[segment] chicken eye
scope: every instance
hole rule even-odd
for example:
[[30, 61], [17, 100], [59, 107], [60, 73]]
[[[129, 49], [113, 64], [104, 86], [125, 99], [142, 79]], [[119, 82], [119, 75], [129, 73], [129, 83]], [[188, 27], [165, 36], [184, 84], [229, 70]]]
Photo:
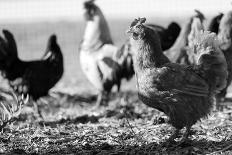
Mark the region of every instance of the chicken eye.
[[214, 51], [212, 50], [208, 52], [210, 53], [208, 54], [213, 55], [214, 53]]
[[136, 38], [140, 35], [139, 34], [134, 32], [133, 35], [133, 37], [137, 37]]
[[136, 27], [137, 29], [141, 29], [143, 27], [141, 25], [137, 25]]

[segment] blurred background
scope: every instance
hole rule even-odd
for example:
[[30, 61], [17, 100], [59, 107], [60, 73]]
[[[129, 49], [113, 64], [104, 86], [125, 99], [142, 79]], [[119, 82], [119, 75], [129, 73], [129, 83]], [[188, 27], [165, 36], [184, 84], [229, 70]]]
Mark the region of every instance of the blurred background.
[[[48, 37], [53, 33], [57, 34], [59, 43], [63, 52], [65, 64], [65, 72], [63, 78], [57, 85], [55, 89], [61, 89], [70, 93], [94, 92], [95, 90], [85, 78], [80, 68], [78, 47], [83, 35], [85, 25], [83, 15], [83, 4], [84, 0], [0, 0], [0, 29], [9, 29], [15, 35], [18, 47], [19, 57], [24, 60], [32, 60], [39, 59], [42, 55], [45, 49]], [[146, 17], [149, 24], [150, 23], [166, 26], [171, 22], [175, 20], [178, 24], [182, 25], [186, 19], [192, 15], [194, 9], [198, 9], [203, 12], [207, 19], [205, 24], [207, 25], [207, 21], [220, 12], [225, 12], [231, 9], [232, 5], [230, 0], [150, 0], [96, 0], [96, 4], [100, 7], [108, 22], [115, 43], [118, 47], [127, 39], [125, 31], [132, 20], [138, 17]], [[133, 80], [128, 84], [124, 84], [123, 89], [131, 89], [135, 87]]]

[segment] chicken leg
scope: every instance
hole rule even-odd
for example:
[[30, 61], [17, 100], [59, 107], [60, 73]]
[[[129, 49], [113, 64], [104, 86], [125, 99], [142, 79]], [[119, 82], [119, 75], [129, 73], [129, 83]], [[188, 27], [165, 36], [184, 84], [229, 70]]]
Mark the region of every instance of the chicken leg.
[[34, 110], [35, 110], [37, 116], [42, 119], [44, 120], [44, 118], [42, 114], [41, 110], [38, 104], [38, 102], [33, 101]]
[[175, 138], [179, 135], [180, 131], [180, 129], [176, 129], [172, 135], [171, 135], [167, 141], [168, 144], [170, 144], [174, 142], [175, 142]]
[[101, 91], [98, 95], [96, 103], [94, 107], [92, 108], [95, 109], [96, 109], [100, 107], [108, 104], [108, 99], [109, 101], [108, 97], [109, 93], [107, 92]]
[[191, 130], [191, 126], [186, 126], [186, 130], [182, 137], [182, 139], [178, 142], [177, 143], [174, 147], [180, 146], [182, 144], [186, 141], [189, 135]]

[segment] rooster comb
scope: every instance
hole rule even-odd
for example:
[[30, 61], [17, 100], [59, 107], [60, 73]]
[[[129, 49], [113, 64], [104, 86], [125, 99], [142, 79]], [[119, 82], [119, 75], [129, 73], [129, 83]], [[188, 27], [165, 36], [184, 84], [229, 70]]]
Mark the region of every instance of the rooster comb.
[[142, 24], [145, 23], [146, 19], [145, 17], [141, 18], [140, 17], [136, 19], [133, 19], [135, 20], [131, 23], [130, 27], [132, 27], [138, 24]]

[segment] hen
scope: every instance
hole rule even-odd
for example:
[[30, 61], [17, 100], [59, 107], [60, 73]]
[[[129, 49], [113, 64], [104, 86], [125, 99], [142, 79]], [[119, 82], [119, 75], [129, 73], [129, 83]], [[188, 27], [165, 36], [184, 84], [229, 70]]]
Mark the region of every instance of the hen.
[[[187, 51], [189, 63], [195, 65], [195, 71], [199, 71], [199, 74], [205, 78], [208, 82], [212, 89], [216, 91], [218, 93], [226, 87], [228, 74], [227, 69], [227, 63], [225, 57], [223, 53], [219, 47], [219, 42], [214, 40], [203, 41], [207, 38], [205, 38], [201, 37], [200, 39], [198, 34], [203, 33], [203, 29], [204, 29], [202, 24], [198, 18], [194, 18], [192, 23], [191, 30], [191, 31], [188, 37], [188, 45], [189, 49]], [[218, 110], [220, 106], [219, 100], [220, 98], [216, 97], [217, 101], [216, 106]], [[210, 33], [207, 35], [216, 35], [215, 33], [211, 33], [206, 31], [205, 33]]]
[[[175, 63], [171, 63], [167, 57], [162, 52], [159, 38], [156, 32], [142, 24], [147, 20], [144, 18], [139, 18], [132, 22], [128, 31], [130, 33], [131, 43], [134, 50], [134, 67], [137, 80], [138, 95], [140, 99], [144, 103], [163, 112], [169, 117], [169, 121], [176, 129], [173, 135], [169, 139], [169, 141], [173, 141], [176, 137], [182, 128], [186, 127], [186, 130], [181, 141], [182, 143], [187, 138], [192, 125], [202, 118], [208, 115], [212, 107], [215, 95], [215, 90], [211, 90], [208, 82], [196, 72], [186, 65], [183, 65]], [[208, 45], [217, 46], [216, 41], [216, 35], [210, 35], [207, 33], [203, 33], [198, 35], [199, 42], [207, 42]], [[207, 41], [209, 40], [215, 40], [215, 41]]]
[[220, 48], [224, 54], [227, 62], [228, 70], [228, 77], [226, 86], [221, 92], [218, 96], [219, 102], [224, 100], [227, 93], [227, 89], [230, 84], [231, 84], [232, 76], [232, 41], [231, 43], [232, 37], [232, 11], [230, 11], [224, 15], [223, 16], [220, 23], [219, 28], [218, 36], [220, 43]]
[[83, 39], [80, 46], [80, 63], [83, 71], [87, 78], [91, 83], [97, 89], [99, 93], [97, 101], [95, 106], [99, 106], [108, 100], [108, 96], [112, 88], [115, 84], [118, 88], [118, 92], [120, 90], [121, 82], [122, 78], [130, 79], [133, 75], [133, 70], [131, 71], [132, 73], [128, 73], [128, 69], [130, 70], [132, 62], [132, 58], [129, 54], [124, 52], [125, 50], [123, 46], [121, 50], [114, 46], [111, 36], [109, 28], [106, 20], [102, 12], [99, 7], [95, 4], [93, 0], [91, 0], [84, 3], [85, 12], [84, 16], [86, 21], [86, 26]]
[[[17, 48], [15, 40], [13, 34], [6, 30], [2, 30], [5, 38], [0, 37], [0, 53], [2, 56], [0, 59], [0, 69], [4, 77], [9, 80], [10, 85], [17, 93], [19, 96], [20, 94], [29, 95], [35, 102], [41, 97], [48, 95], [48, 91], [60, 80], [63, 74], [63, 58], [62, 53], [59, 46], [56, 41], [57, 40], [55, 35], [51, 35], [48, 41], [46, 52], [41, 60], [33, 61], [24, 61], [19, 58], [17, 52]], [[35, 107], [37, 110], [39, 115], [41, 116], [40, 110], [33, 101]]]
[[221, 20], [223, 16], [223, 13], [220, 13], [220, 14], [212, 18], [210, 22], [209, 23], [207, 30], [213, 32], [215, 32], [217, 34], [219, 29], [219, 25]]

